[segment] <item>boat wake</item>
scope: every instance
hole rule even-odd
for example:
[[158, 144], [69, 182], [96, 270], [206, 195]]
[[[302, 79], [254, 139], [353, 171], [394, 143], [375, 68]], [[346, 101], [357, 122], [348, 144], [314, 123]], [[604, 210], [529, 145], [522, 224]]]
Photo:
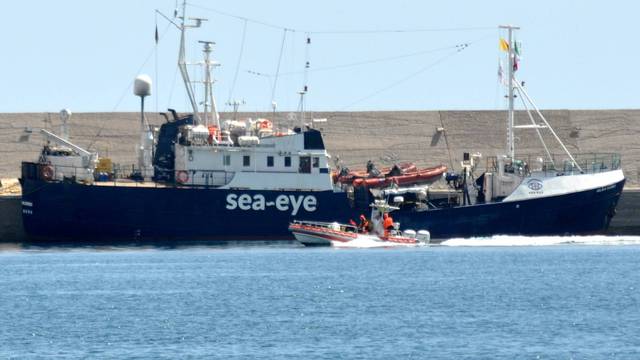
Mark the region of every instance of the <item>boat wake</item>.
[[443, 241], [440, 245], [454, 247], [472, 247], [509, 246], [548, 246], [573, 244], [578, 245], [608, 245], [612, 246], [621, 245], [640, 245], [640, 236], [610, 236], [602, 235], [580, 236], [540, 236], [536, 237], [528, 236], [519, 236], [497, 235], [496, 236], [476, 238], [455, 238]]
[[359, 238], [346, 242], [333, 241], [331, 245], [336, 248], [385, 248], [408, 247], [415, 247], [426, 246], [426, 244], [420, 243], [400, 243], [385, 241], [377, 241], [373, 239], [369, 238]]

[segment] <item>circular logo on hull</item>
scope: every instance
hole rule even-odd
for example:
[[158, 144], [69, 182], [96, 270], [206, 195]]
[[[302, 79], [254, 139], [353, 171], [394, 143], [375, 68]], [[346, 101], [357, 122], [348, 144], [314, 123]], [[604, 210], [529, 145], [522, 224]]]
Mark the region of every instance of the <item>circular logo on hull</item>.
[[532, 179], [527, 182], [527, 184], [528, 188], [534, 191], [538, 191], [542, 190], [543, 186], [543, 184], [540, 180], [536, 179]]

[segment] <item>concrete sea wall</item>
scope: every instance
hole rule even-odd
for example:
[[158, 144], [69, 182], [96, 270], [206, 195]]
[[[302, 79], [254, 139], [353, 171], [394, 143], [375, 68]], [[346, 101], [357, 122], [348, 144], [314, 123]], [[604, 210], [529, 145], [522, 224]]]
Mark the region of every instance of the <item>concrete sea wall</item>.
[[[334, 157], [338, 156], [347, 166], [363, 166], [369, 158], [381, 164], [390, 160], [413, 161], [421, 165], [450, 164], [450, 159], [458, 166], [464, 152], [480, 152], [486, 157], [505, 152], [506, 113], [502, 111], [374, 111], [370, 112], [317, 112], [307, 114], [307, 118], [326, 118], [328, 122], [318, 125], [323, 129], [328, 150]], [[575, 153], [614, 152], [621, 154], [623, 167], [630, 186], [638, 186], [640, 182], [638, 164], [640, 160], [640, 110], [548, 110], [543, 113], [570, 150]], [[94, 149], [120, 163], [135, 163], [135, 145], [138, 140], [139, 113], [76, 113], [71, 118], [71, 140], [81, 146]], [[43, 141], [35, 129], [46, 128], [59, 132], [60, 119], [57, 113], [0, 113], [0, 178], [18, 177], [21, 160], [36, 160]], [[516, 135], [516, 147], [519, 154], [541, 154], [542, 150], [534, 130], [520, 130]], [[291, 126], [298, 123], [292, 113], [276, 113], [275, 122]], [[238, 117], [273, 118], [271, 113], [240, 113]], [[563, 152], [548, 133], [545, 138], [553, 153]], [[516, 122], [527, 124], [529, 120], [526, 113], [520, 111], [516, 116]], [[148, 114], [148, 119], [155, 124], [160, 124], [165, 120], [156, 114]], [[29, 137], [24, 128], [33, 130]], [[438, 127], [445, 128], [444, 132], [435, 131]], [[229, 118], [230, 114], [222, 114], [222, 118]]]
[[[382, 165], [397, 161], [412, 161], [422, 166], [453, 163], [458, 169], [463, 152], [481, 152], [485, 158], [503, 153], [506, 141], [506, 111], [373, 111], [368, 112], [316, 112], [307, 114], [307, 119], [325, 118], [328, 122], [316, 125], [324, 131], [326, 146], [333, 157], [349, 167], [363, 167], [369, 158]], [[638, 166], [640, 159], [640, 110], [548, 110], [542, 112], [572, 153], [621, 153], [624, 172], [627, 178], [627, 190], [640, 186], [640, 174]], [[135, 147], [138, 140], [139, 113], [74, 113], [71, 119], [71, 141], [83, 147], [93, 149], [117, 163], [132, 165], [135, 161]], [[37, 159], [43, 140], [37, 130], [44, 127], [58, 133], [60, 122], [58, 113], [0, 113], [0, 178], [19, 178], [21, 161]], [[639, 226], [640, 192], [624, 193], [613, 226], [626, 233]], [[521, 130], [516, 135], [517, 154], [542, 154], [542, 148], [533, 130]], [[278, 124], [291, 126], [299, 124], [293, 113], [253, 113], [245, 112], [237, 115], [241, 118], [272, 118]], [[4, 199], [0, 204], [0, 217], [0, 239], [4, 239], [3, 234], [19, 234], [11, 231], [11, 216], [2, 216], [20, 208], [5, 205]], [[561, 147], [546, 133], [545, 138], [553, 153], [561, 153]], [[166, 120], [157, 114], [147, 114], [148, 120], [153, 124], [158, 125]], [[528, 124], [529, 118], [525, 112], [517, 112], [516, 123]], [[222, 119], [231, 118], [231, 114], [222, 114]]]

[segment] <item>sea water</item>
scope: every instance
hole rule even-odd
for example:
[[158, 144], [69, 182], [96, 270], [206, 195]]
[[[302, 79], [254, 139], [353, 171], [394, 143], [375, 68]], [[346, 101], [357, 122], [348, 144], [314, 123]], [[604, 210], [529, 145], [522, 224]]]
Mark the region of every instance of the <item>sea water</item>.
[[306, 248], [295, 246], [196, 247], [180, 249], [142, 248], [35, 248], [0, 251], [0, 358], [16, 359], [43, 358], [121, 358], [324, 359], [520, 359], [639, 359], [640, 351], [640, 237], [607, 237], [539, 238], [497, 237], [484, 239], [452, 239], [436, 247], [365, 249]]

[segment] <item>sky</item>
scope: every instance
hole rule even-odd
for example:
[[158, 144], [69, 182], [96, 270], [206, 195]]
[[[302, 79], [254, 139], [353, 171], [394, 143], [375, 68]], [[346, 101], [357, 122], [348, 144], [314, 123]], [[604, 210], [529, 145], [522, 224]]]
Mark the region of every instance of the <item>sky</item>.
[[[187, 58], [194, 63], [202, 58], [200, 39], [217, 42], [213, 57], [222, 64], [213, 72], [216, 79], [214, 90], [220, 111], [229, 110], [229, 100], [243, 100], [242, 111], [269, 111], [273, 99], [281, 112], [298, 109], [300, 89], [307, 85], [306, 109], [314, 111], [398, 110], [476, 110], [505, 108], [504, 93], [498, 82], [499, 38], [506, 35], [497, 28], [501, 23], [521, 26], [515, 37], [523, 44], [518, 77], [541, 109], [605, 109], [638, 108], [640, 50], [638, 44], [640, 3], [629, 1], [507, 1], [329, 0], [317, 1], [283, 0], [255, 1], [245, 0], [223, 1], [190, 0], [186, 16], [208, 18], [201, 28], [187, 32]], [[0, 25], [2, 37], [0, 112], [56, 112], [65, 107], [73, 112], [138, 111], [140, 101], [132, 94], [132, 82], [137, 74], [148, 74], [154, 80], [153, 95], [146, 100], [148, 111], [189, 110], [183, 84], [176, 71], [179, 31], [155, 10], [172, 19], [176, 0], [44, 1], [23, 0], [2, 3], [5, 15]], [[190, 67], [192, 78], [200, 79], [203, 71], [195, 65]], [[160, 36], [157, 46], [153, 38], [156, 25]], [[197, 85], [198, 101], [203, 90]], [[305, 61], [310, 66], [305, 75]], [[307, 36], [312, 40], [305, 46]]]

